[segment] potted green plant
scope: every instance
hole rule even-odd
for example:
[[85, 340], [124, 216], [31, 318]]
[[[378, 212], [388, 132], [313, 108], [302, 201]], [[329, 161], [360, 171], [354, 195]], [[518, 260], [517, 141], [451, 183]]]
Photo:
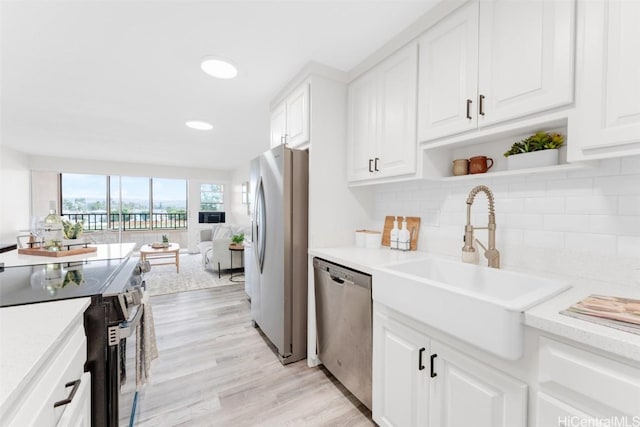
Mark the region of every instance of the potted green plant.
[[564, 144], [564, 136], [558, 133], [551, 133], [540, 131], [520, 141], [514, 143], [511, 147], [504, 155], [507, 159], [507, 169], [509, 170], [556, 165], [559, 163], [559, 153], [558, 149]]
[[169, 246], [169, 240], [167, 235], [162, 235], [162, 245], [163, 247], [168, 248]]
[[233, 235], [231, 238], [232, 243], [236, 245], [239, 245], [243, 243], [244, 241], [245, 236], [244, 233], [239, 233], [241, 234]]

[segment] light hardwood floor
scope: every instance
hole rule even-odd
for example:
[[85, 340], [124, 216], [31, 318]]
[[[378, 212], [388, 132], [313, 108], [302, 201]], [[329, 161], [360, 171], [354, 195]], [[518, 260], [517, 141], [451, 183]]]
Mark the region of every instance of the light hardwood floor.
[[[372, 426], [371, 413], [323, 368], [308, 368], [305, 361], [282, 366], [260, 332], [251, 326], [250, 307], [242, 284], [209, 289], [151, 297], [160, 356], [152, 372], [152, 383], [140, 394], [136, 426]], [[131, 371], [129, 383], [123, 388], [123, 393], [131, 393], [135, 376]], [[121, 418], [121, 425], [127, 425], [129, 419]]]

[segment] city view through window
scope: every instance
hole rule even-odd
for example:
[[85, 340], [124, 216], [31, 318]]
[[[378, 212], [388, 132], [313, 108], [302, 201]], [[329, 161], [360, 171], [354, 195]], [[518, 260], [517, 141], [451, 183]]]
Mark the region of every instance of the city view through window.
[[187, 181], [183, 179], [175, 179], [75, 174], [61, 174], [62, 202], [62, 215], [73, 221], [83, 221], [85, 230], [115, 230], [178, 229], [187, 228]]

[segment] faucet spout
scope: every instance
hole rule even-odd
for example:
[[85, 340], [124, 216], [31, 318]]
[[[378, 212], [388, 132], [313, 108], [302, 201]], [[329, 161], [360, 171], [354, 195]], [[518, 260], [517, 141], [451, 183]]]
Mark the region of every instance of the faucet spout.
[[[479, 192], [483, 192], [487, 195], [488, 203], [488, 226], [486, 227], [488, 231], [488, 249], [481, 244], [480, 245], [485, 251], [484, 255], [488, 259], [488, 267], [499, 268], [500, 264], [500, 254], [495, 245], [495, 233], [496, 229], [495, 214], [495, 200], [492, 192], [486, 185], [478, 185], [471, 190], [466, 201], [467, 207], [467, 222], [465, 229], [464, 245], [462, 249], [463, 253], [474, 252], [475, 248], [473, 247], [474, 237], [474, 227], [471, 223], [471, 210], [475, 197]], [[463, 260], [472, 258], [463, 256]]]

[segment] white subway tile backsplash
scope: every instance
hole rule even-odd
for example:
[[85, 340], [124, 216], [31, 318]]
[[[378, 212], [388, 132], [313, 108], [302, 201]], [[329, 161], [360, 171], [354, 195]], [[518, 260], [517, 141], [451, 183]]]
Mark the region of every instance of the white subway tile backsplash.
[[[631, 276], [627, 266], [640, 264], [640, 156], [621, 159], [610, 159], [594, 162], [595, 167], [555, 174], [541, 174], [493, 178], [489, 172], [484, 180], [448, 182], [428, 181], [387, 184], [376, 187], [373, 207], [376, 220], [382, 223], [386, 214], [421, 216], [422, 220], [418, 249], [449, 256], [459, 256], [466, 219], [466, 201], [471, 188], [483, 183], [493, 190], [495, 198], [497, 230], [496, 237], [503, 265], [554, 273], [594, 278], [602, 280], [625, 280]], [[477, 226], [485, 226], [487, 222], [487, 202], [484, 193], [478, 193], [472, 208], [472, 223]], [[487, 239], [485, 230], [478, 230], [477, 237], [484, 243]]]
[[621, 159], [621, 172], [623, 175], [632, 174], [637, 174], [640, 169], [640, 156], [632, 156], [630, 157], [625, 157]]
[[510, 197], [544, 197], [546, 194], [546, 182], [542, 181], [540, 182], [523, 182], [510, 184], [508, 187], [508, 193]]
[[590, 196], [593, 192], [593, 178], [572, 178], [574, 179], [554, 180], [547, 181], [547, 196]]
[[582, 232], [588, 232], [589, 216], [587, 215], [577, 215], [573, 214], [569, 215], [555, 214], [550, 214], [548, 215], [544, 215], [544, 224], [543, 228], [546, 230], [555, 231]]
[[528, 198], [524, 199], [524, 207], [523, 211], [529, 213], [557, 214], [565, 212], [565, 198], [561, 197], [546, 197], [544, 198]]
[[620, 196], [618, 199], [618, 213], [621, 215], [640, 215], [640, 196]]
[[640, 195], [640, 175], [636, 174], [631, 175], [623, 175], [607, 177], [596, 177], [594, 180], [594, 192], [599, 192], [606, 195]]
[[633, 236], [640, 235], [640, 216], [590, 215], [590, 222], [589, 231], [593, 233], [609, 234]]
[[563, 232], [559, 232], [536, 230], [525, 230], [523, 236], [523, 243], [525, 247], [540, 248], [546, 248], [563, 249], [565, 244], [564, 241], [565, 237]]
[[582, 233], [565, 233], [565, 246], [574, 250], [596, 254], [607, 255], [614, 256], [617, 252], [617, 239], [615, 235]]
[[618, 196], [608, 196], [598, 195], [596, 196], [566, 197], [565, 202], [565, 210], [567, 214], [616, 214], [618, 207]]

